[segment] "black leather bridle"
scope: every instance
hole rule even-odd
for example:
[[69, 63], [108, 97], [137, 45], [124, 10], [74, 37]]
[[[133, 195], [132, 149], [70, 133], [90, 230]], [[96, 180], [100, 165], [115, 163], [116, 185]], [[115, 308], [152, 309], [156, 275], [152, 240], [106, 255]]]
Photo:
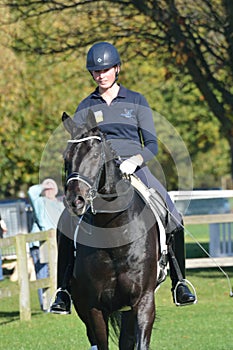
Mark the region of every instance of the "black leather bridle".
[[104, 138], [100, 136], [92, 135], [93, 136], [89, 136], [79, 139], [73, 139], [66, 141], [69, 143], [75, 143], [75, 144], [87, 141], [92, 139], [96, 139], [100, 141], [102, 146], [101, 149], [100, 159], [99, 170], [96, 177], [95, 178], [94, 182], [90, 181], [87, 177], [77, 172], [72, 172], [74, 173], [69, 174], [66, 180], [66, 188], [70, 182], [73, 181], [79, 181], [83, 183], [88, 186], [89, 189], [87, 193], [86, 200], [90, 202], [92, 213], [96, 213], [93, 206], [93, 202], [97, 195], [98, 191], [101, 174], [102, 174], [103, 166], [105, 163], [104, 139]]

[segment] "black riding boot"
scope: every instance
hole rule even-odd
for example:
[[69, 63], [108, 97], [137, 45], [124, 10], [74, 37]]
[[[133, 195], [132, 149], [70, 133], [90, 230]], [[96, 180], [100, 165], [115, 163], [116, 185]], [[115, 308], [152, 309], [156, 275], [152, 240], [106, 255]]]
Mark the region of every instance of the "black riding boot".
[[192, 294], [187, 285], [185, 281], [185, 254], [184, 235], [184, 231], [182, 227], [175, 229], [171, 234], [167, 235], [168, 252], [168, 256], [170, 269], [170, 275], [172, 283], [172, 287], [173, 299], [176, 305], [181, 305], [192, 304], [196, 302], [196, 295]]
[[58, 250], [57, 273], [57, 283], [58, 289], [53, 303], [50, 308], [50, 312], [54, 313], [63, 314], [71, 314], [71, 309], [70, 284], [73, 272], [74, 262], [74, 242], [73, 240], [76, 222], [72, 221], [74, 220], [69, 214], [67, 210], [65, 209], [59, 221], [58, 226], [57, 232]]
[[57, 282], [58, 288], [55, 299], [53, 303], [50, 308], [50, 312], [54, 313], [65, 314], [71, 314], [71, 307], [70, 286], [70, 282], [72, 275], [74, 263], [74, 242], [68, 238], [64, 235], [60, 233], [58, 245], [58, 251]]

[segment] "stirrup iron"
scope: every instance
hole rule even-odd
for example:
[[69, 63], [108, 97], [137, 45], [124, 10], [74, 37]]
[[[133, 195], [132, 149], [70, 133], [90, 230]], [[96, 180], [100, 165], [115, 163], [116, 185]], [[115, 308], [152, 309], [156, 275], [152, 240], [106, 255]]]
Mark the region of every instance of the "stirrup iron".
[[[186, 279], [183, 279], [178, 281], [173, 292], [174, 300], [176, 306], [183, 306], [192, 305], [197, 303], [197, 296], [196, 291], [192, 283]], [[177, 289], [180, 284], [185, 284], [190, 287], [191, 287], [192, 294], [195, 296], [195, 300], [193, 302], [183, 303], [182, 304], [177, 301]]]
[[70, 301], [70, 305], [72, 305], [72, 301], [70, 293], [66, 290], [68, 289], [62, 289], [61, 287], [57, 289], [51, 299], [50, 304], [48, 311], [50, 314], [51, 312], [51, 308], [53, 304], [53, 303], [55, 300], [58, 292], [62, 291], [62, 292], [66, 293], [69, 297]]

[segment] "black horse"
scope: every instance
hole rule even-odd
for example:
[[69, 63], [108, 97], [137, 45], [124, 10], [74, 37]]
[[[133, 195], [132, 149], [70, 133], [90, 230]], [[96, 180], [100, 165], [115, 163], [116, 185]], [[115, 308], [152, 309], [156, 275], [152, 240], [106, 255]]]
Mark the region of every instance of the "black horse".
[[[119, 163], [104, 136], [97, 127], [94, 115], [90, 110], [85, 125], [79, 128], [65, 112], [62, 118], [65, 128], [71, 135], [64, 157], [67, 176], [65, 192], [65, 200], [70, 212], [83, 218], [77, 230], [75, 240], [77, 249], [71, 289], [71, 293], [74, 306], [79, 316], [86, 326], [87, 336], [92, 347], [97, 346], [98, 350], [108, 350], [109, 322], [118, 326], [119, 344], [119, 350], [144, 350], [149, 349], [152, 330], [155, 319], [155, 308], [154, 293], [157, 282], [157, 262], [159, 258], [159, 239], [157, 223], [150, 209], [144, 202], [139, 194], [130, 184], [130, 180], [123, 177], [119, 168]], [[127, 306], [127, 311], [121, 310]]]

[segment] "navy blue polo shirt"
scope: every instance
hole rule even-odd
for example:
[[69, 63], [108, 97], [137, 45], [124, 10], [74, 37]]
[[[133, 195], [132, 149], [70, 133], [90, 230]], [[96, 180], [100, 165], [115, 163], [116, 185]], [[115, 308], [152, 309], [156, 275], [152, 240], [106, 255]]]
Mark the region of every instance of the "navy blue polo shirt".
[[123, 158], [127, 158], [133, 155], [141, 154], [145, 162], [151, 160], [158, 152], [157, 138], [153, 120], [152, 112], [145, 97], [139, 93], [130, 90], [120, 85], [119, 93], [109, 106], [98, 92], [98, 88], [80, 103], [74, 115], [74, 120], [79, 126], [85, 123], [88, 112], [89, 109], [93, 110], [100, 130], [106, 135], [106, 139], [110, 141], [112, 148], [115, 150], [116, 154]]

